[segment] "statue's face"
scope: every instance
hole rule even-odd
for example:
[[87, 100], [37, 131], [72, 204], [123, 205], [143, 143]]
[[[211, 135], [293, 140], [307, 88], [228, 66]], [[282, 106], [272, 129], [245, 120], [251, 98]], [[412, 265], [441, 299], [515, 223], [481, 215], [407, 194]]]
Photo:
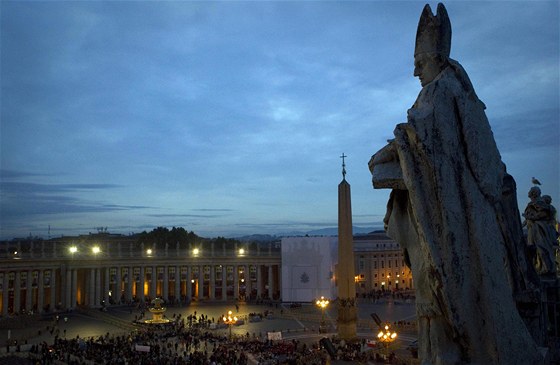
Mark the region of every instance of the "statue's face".
[[443, 64], [437, 56], [424, 53], [419, 55], [415, 56], [414, 65], [414, 76], [419, 77], [422, 87], [423, 87], [431, 82], [438, 76], [442, 69]]

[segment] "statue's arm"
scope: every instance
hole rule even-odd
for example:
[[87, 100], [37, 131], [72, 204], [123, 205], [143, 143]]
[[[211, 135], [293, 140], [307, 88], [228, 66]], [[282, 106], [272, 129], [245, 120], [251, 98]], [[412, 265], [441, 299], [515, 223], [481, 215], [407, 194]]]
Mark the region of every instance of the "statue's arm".
[[373, 155], [370, 160], [368, 164], [371, 173], [373, 173], [374, 167], [375, 165], [379, 165], [390, 162], [394, 161], [398, 161], [398, 158], [394, 143], [395, 143], [394, 139], [389, 140], [387, 145]]
[[[388, 144], [372, 156], [368, 164], [370, 170], [373, 174], [374, 166], [394, 162], [398, 163], [399, 161], [398, 154], [396, 148], [396, 143], [395, 139], [387, 140]], [[405, 132], [410, 136], [416, 133], [413, 128], [409, 123], [400, 123], [396, 125], [395, 131], [399, 130], [399, 129]]]
[[406, 189], [402, 175], [402, 173], [394, 140], [390, 140], [388, 144], [372, 156], [368, 164], [368, 166], [372, 175], [372, 181], [374, 188]]

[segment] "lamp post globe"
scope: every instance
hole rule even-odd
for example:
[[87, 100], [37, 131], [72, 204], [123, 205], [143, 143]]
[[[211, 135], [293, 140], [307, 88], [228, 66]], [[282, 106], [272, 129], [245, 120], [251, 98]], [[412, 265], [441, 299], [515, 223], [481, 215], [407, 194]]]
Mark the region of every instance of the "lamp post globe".
[[230, 341], [232, 337], [232, 325], [236, 323], [238, 320], [239, 319], [235, 316], [233, 316], [233, 312], [230, 310], [227, 315], [222, 317], [223, 322], [229, 327], [229, 337]]
[[320, 332], [325, 332], [326, 330], [326, 326], [325, 319], [324, 314], [325, 316], [325, 310], [329, 303], [329, 300], [324, 298], [324, 296], [322, 296], [316, 301], [316, 305], [320, 308], [322, 313], [321, 317], [321, 321], [319, 329]]

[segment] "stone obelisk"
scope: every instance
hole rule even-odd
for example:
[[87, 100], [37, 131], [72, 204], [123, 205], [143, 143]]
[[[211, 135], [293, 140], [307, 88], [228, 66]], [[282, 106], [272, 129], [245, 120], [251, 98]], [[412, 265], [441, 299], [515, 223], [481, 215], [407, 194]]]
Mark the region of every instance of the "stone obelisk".
[[351, 340], [355, 339], [357, 335], [356, 324], [357, 316], [354, 261], [353, 248], [352, 220], [351, 199], [350, 186], [345, 178], [346, 172], [344, 159], [346, 157], [343, 153], [341, 157], [343, 159], [342, 168], [343, 179], [338, 188], [338, 266], [337, 270], [338, 300], [338, 316], [337, 320], [338, 336], [342, 339], [347, 340]]

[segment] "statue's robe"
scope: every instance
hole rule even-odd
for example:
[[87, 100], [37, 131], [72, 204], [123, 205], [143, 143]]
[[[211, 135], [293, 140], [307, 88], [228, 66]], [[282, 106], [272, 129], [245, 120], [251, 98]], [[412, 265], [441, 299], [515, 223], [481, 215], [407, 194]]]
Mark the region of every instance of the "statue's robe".
[[524, 214], [527, 223], [528, 243], [530, 248], [534, 249], [534, 264], [539, 275], [546, 276], [552, 279], [556, 276], [555, 245], [557, 245], [557, 233], [553, 222], [554, 216], [552, 209], [554, 209], [551, 205], [546, 203], [540, 198], [535, 201], [528, 204], [525, 210]]
[[524, 364], [539, 364], [543, 361], [536, 345], [519, 314], [512, 298], [519, 279], [512, 277], [519, 268], [510, 267], [523, 252], [512, 252], [510, 246], [517, 250], [519, 242], [508, 242], [508, 235], [519, 235], [520, 224], [515, 223], [513, 229], [503, 222], [518, 204], [503, 200], [505, 170], [484, 111], [485, 107], [476, 95], [466, 73], [456, 61], [450, 60], [450, 64], [430, 83], [422, 89], [414, 105], [408, 112], [408, 123], [398, 124], [394, 132], [395, 140], [390, 144], [402, 169], [403, 189], [394, 189], [388, 206], [386, 221], [388, 235], [400, 243], [411, 266], [417, 292], [417, 312], [419, 324], [419, 354], [424, 364]]

